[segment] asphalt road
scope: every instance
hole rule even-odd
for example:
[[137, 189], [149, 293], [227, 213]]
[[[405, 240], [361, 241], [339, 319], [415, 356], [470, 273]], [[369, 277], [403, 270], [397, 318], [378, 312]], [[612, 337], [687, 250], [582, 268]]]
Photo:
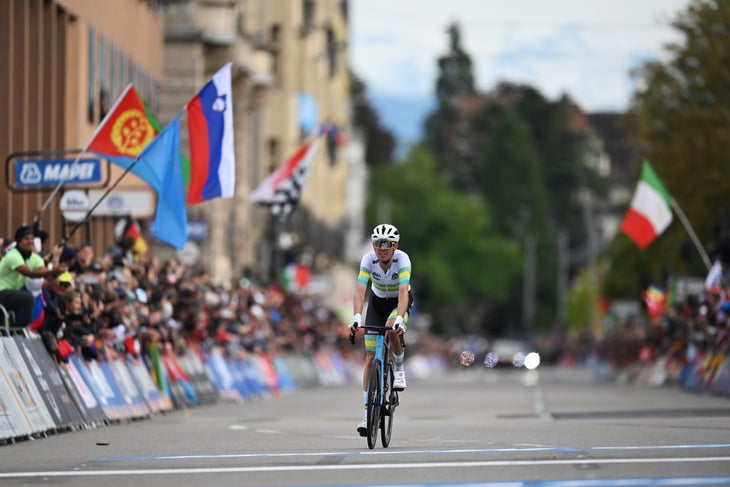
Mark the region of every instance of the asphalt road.
[[361, 393], [357, 385], [296, 391], [283, 396], [258, 399], [236, 404], [228, 403], [159, 415], [145, 420], [50, 435], [44, 438], [0, 446], [0, 485], [129, 486], [179, 486], [420, 485], [455, 485], [532, 486], [536, 487], [625, 485], [730, 485], [730, 398], [697, 394], [673, 388], [642, 388], [595, 381], [590, 370], [544, 368], [532, 372], [471, 367], [425, 380], [409, 380], [409, 390], [402, 392], [390, 447], [370, 449], [354, 430], [361, 417]]

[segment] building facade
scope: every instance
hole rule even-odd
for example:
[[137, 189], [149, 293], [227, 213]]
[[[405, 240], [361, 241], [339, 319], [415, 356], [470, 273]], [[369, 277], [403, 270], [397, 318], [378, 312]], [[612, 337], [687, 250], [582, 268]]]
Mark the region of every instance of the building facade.
[[[330, 124], [342, 135], [348, 131], [350, 115], [349, 78], [347, 67], [347, 2], [340, 0], [280, 0], [270, 1], [178, 0], [165, 2], [165, 84], [163, 88], [161, 113], [168, 118], [211, 76], [226, 62], [234, 62], [234, 112], [237, 168], [235, 197], [230, 200], [215, 200], [188, 208], [188, 219], [200, 222], [208, 229], [206, 238], [194, 242], [200, 266], [209, 271], [217, 281], [232, 281], [246, 270], [271, 279], [291, 260], [305, 260], [308, 267], [327, 267], [316, 255], [340, 250], [333, 242], [342, 241], [347, 219], [346, 184], [349, 171], [340, 135], [337, 146], [325, 135], [313, 135], [321, 125]], [[311, 172], [301, 194], [301, 203], [285, 221], [271, 216], [268, 208], [249, 203], [249, 194], [306, 142], [313, 138], [318, 146]]]
[[[352, 227], [352, 203], [347, 194], [354, 172], [343, 135], [349, 133], [350, 107], [347, 55], [347, 1], [339, 0], [7, 0], [0, 3], [0, 64], [9, 68], [0, 74], [0, 156], [37, 151], [73, 150], [68, 154], [42, 157], [74, 157], [89, 142], [102, 119], [128, 84], [132, 83], [162, 125], [167, 124], [222, 66], [232, 61], [236, 166], [235, 196], [187, 206], [188, 220], [196, 229], [183, 252], [147, 239], [157, 258], [179, 257], [210, 273], [217, 282], [233, 282], [246, 269], [274, 278], [281, 267], [293, 261], [306, 264], [315, 273], [324, 272], [344, 256], [344, 244]], [[11, 236], [18, 225], [31, 222], [45, 205], [40, 225], [50, 233], [50, 242], [58, 243], [74, 225], [59, 208], [66, 186], [56, 195], [54, 186], [20, 192], [7, 183], [0, 184], [0, 236]], [[249, 203], [249, 194], [308, 139], [318, 146], [312, 169], [295, 210], [286, 220], [272, 218], [268, 208]], [[103, 165], [103, 179], [97, 186], [80, 188], [87, 193], [103, 192], [119, 179], [115, 193], [145, 193], [147, 211], [135, 210], [144, 227], [153, 220], [156, 194], [142, 181], [112, 165]], [[99, 254], [115, 243], [114, 227], [121, 215], [105, 216], [94, 213], [69, 241], [73, 245], [90, 238]], [[336, 128], [337, 140], [316, 130], [324, 124]], [[184, 128], [181, 132], [183, 152], [188, 147]], [[365, 165], [361, 157], [354, 165]]]
[[[41, 157], [74, 157], [89, 140], [111, 104], [129, 83], [133, 83], [141, 95], [153, 108], [157, 105], [162, 74], [163, 44], [163, 21], [155, 2], [96, 0], [6, 0], [0, 3], [0, 95], [0, 154], [6, 167], [14, 165], [8, 158], [15, 154], [46, 152]], [[49, 242], [58, 243], [76, 224], [65, 219], [58, 205], [64, 190], [54, 193], [55, 187], [20, 188], [6, 180], [0, 186], [0, 236], [11, 236], [19, 225], [32, 222], [45, 206], [40, 222], [42, 228], [49, 232]], [[90, 238], [100, 251], [113, 243], [114, 218], [95, 216], [68, 241], [73, 243]], [[119, 186], [150, 194], [150, 188], [131, 176]], [[121, 170], [108, 166], [102, 166], [103, 180], [110, 184], [121, 174]], [[48, 151], [70, 150], [64, 154], [48, 154]], [[108, 15], [113, 2], [114, 15]]]

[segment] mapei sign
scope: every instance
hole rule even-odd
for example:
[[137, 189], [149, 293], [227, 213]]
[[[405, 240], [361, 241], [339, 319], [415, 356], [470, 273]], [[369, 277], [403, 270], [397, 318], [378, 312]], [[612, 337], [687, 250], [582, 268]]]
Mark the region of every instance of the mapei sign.
[[93, 184], [102, 182], [101, 167], [101, 160], [96, 158], [82, 158], [74, 163], [75, 159], [69, 159], [17, 160], [15, 168], [16, 179], [15, 185], [19, 187], [56, 186], [60, 183], [69, 184]]

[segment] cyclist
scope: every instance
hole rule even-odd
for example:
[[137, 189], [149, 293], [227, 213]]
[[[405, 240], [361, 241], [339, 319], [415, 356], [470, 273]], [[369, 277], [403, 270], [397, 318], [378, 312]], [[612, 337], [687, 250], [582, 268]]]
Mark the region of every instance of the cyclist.
[[[366, 253], [361, 260], [354, 298], [354, 316], [350, 329], [354, 332], [362, 323], [362, 315], [368, 283], [371, 282], [367, 314], [364, 324], [368, 326], [387, 326], [395, 329], [389, 332], [391, 348], [394, 358], [394, 390], [405, 391], [406, 385], [404, 362], [404, 351], [399, 338], [407, 329], [408, 313], [413, 300], [410, 286], [411, 270], [411, 262], [408, 254], [398, 248], [400, 237], [398, 229], [390, 224], [379, 224], [373, 229], [371, 237], [373, 250]], [[368, 380], [375, 353], [375, 336], [365, 333], [366, 356], [363, 377], [363, 394], [365, 405], [365, 418], [356, 429], [361, 436], [367, 436], [367, 394]]]

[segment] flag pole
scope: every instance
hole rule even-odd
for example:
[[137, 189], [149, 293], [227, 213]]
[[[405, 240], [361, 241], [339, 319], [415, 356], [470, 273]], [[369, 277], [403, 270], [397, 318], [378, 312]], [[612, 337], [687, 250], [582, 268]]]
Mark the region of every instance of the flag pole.
[[709, 271], [711, 268], [711, 262], [704, 248], [701, 244], [697, 236], [684, 213], [674, 198], [675, 197], [670, 197], [670, 204], [677, 214], [697, 249], [704, 263]]
[[117, 99], [112, 107], [111, 107], [102, 121], [96, 129], [86, 145], [77, 156], [72, 164], [70, 169], [62, 178], [36, 214], [34, 219], [34, 223], [38, 222], [41, 213], [46, 210], [47, 207], [65, 182], [68, 176], [77, 165], [79, 160], [87, 151], [89, 147], [106, 123], [108, 118], [114, 111], [127, 93], [132, 88], [133, 84], [128, 84], [124, 91], [122, 93]]
[[70, 238], [89, 218], [93, 212], [108, 195], [112, 191], [115, 189], [120, 182], [131, 170], [140, 159], [136, 158], [115, 181], [102, 195], [96, 203], [91, 207], [82, 220], [77, 223], [63, 238], [60, 244], [64, 246]]

